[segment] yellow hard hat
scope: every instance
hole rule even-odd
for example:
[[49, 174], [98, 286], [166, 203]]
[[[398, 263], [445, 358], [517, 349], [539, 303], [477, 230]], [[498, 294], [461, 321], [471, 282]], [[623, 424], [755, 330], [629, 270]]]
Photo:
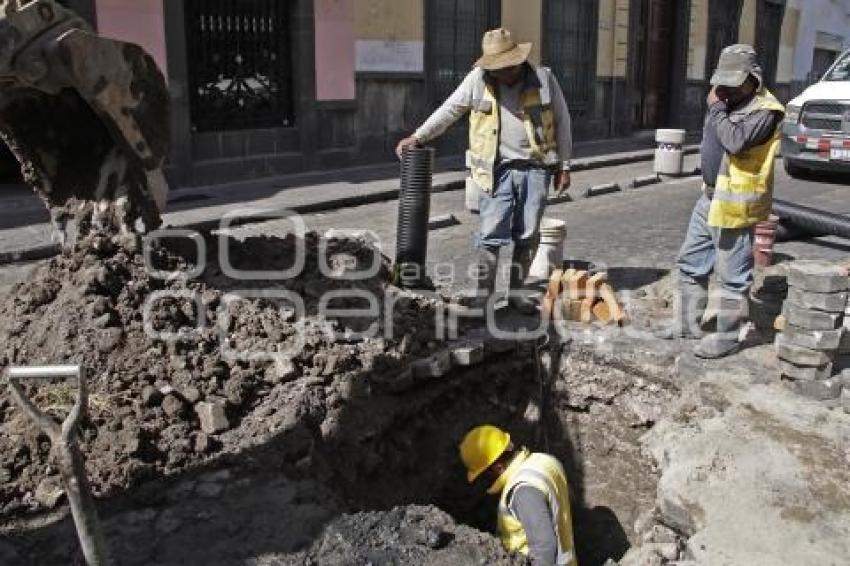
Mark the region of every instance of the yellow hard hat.
[[492, 425], [481, 425], [468, 432], [459, 447], [461, 459], [466, 467], [468, 472], [467, 476], [470, 483], [474, 481], [501, 456], [510, 444], [511, 439], [508, 433]]

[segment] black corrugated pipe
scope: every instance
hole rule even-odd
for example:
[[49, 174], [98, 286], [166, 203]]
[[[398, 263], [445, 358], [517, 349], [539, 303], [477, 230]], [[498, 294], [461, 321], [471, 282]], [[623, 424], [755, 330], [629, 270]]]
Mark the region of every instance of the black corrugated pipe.
[[850, 239], [850, 218], [840, 215], [792, 203], [778, 199], [773, 200], [773, 211], [778, 217], [789, 233], [794, 233], [795, 229], [808, 237], [813, 237], [829, 235]]
[[424, 285], [426, 281], [426, 269], [428, 234], [428, 226], [434, 162], [434, 149], [429, 147], [415, 147], [406, 149], [403, 153], [401, 161], [401, 177], [397, 229], [396, 264], [396, 282], [403, 287], [416, 287]]

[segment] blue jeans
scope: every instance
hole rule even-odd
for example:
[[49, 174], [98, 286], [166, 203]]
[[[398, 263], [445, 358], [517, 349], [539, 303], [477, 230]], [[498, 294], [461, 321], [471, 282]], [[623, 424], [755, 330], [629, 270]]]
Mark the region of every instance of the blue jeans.
[[707, 219], [711, 201], [704, 193], [693, 209], [686, 237], [678, 257], [677, 264], [683, 282], [706, 286], [710, 275], [716, 268], [719, 285], [726, 293], [739, 297], [747, 293], [753, 281], [753, 228], [729, 229], [708, 226]]
[[512, 241], [528, 241], [537, 237], [546, 202], [551, 176], [549, 171], [537, 168], [514, 168], [506, 166], [496, 170], [496, 185], [492, 195], [481, 194], [479, 205], [480, 223], [477, 246], [508, 246]]

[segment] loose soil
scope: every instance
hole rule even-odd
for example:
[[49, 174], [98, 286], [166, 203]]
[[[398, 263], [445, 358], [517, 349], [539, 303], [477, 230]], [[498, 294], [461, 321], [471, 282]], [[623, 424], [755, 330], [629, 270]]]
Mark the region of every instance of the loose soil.
[[[332, 271], [323, 275], [318, 268], [321, 239], [310, 233], [303, 239], [307, 256], [300, 276], [281, 281], [236, 281], [227, 276], [219, 260], [224, 245], [238, 270], [290, 268], [298, 238], [207, 238], [206, 268], [197, 279], [156, 277], [146, 267], [140, 239], [94, 230], [72, 250], [40, 267], [0, 303], [1, 364], [81, 363], [90, 371], [90, 411], [82, 431], [82, 446], [110, 545], [122, 564], [266, 564], [337, 563], [510, 564], [495, 538], [479, 531], [493, 531], [496, 502], [483, 494], [483, 486], [467, 486], [455, 446], [470, 427], [487, 421], [510, 429], [517, 443], [553, 453], [565, 463], [574, 492], [576, 540], [581, 564], [599, 564], [622, 555], [641, 536], [634, 524], [653, 507], [656, 479], [650, 460], [639, 451], [638, 439], [658, 418], [675, 391], [668, 359], [648, 365], [623, 355], [603, 356], [577, 345], [564, 351], [555, 382], [543, 389], [548, 443], [541, 442], [539, 422], [526, 416], [541, 396], [532, 344], [518, 344], [507, 351], [491, 351], [484, 364], [425, 381], [411, 380], [410, 363], [447, 348], [433, 328], [438, 302], [392, 287], [385, 258], [355, 239], [326, 240]], [[49, 455], [49, 443], [1, 392], [0, 401], [0, 509], [9, 542], [0, 545], [2, 563], [66, 564], [79, 559], [69, 518], [43, 513], [63, 510], [61, 492]], [[323, 292], [353, 288], [394, 299], [392, 312], [327, 320], [317, 314]], [[151, 251], [151, 261], [159, 270], [188, 271], [198, 260], [191, 244], [169, 241]], [[271, 296], [229, 303], [230, 318], [219, 333], [217, 316], [233, 292], [248, 290], [290, 291], [304, 298], [305, 313]], [[39, 405], [61, 416], [74, 400], [74, 389], [59, 383], [30, 390]], [[227, 350], [282, 351], [300, 338], [306, 343], [290, 364], [232, 358]], [[199, 403], [221, 404], [226, 410], [226, 431], [204, 431], [195, 409]], [[343, 277], [353, 269], [364, 269], [378, 261], [378, 274], [356, 283]], [[157, 291], [192, 292], [200, 302], [180, 298], [148, 299]], [[355, 332], [375, 323], [383, 338], [360, 338]], [[150, 336], [152, 329], [182, 336], [174, 341]], [[349, 309], [361, 306], [355, 298], [342, 300]]]

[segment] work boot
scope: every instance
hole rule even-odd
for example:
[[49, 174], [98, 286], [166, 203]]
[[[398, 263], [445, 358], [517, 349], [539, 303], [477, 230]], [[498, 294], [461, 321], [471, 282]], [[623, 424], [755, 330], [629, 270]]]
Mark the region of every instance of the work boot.
[[487, 308], [488, 301], [494, 294], [497, 272], [499, 256], [499, 246], [482, 246], [479, 249], [477, 270], [476, 277], [476, 287], [475, 296], [470, 303], [471, 308], [483, 310]]
[[529, 241], [518, 241], [514, 246], [511, 266], [508, 302], [509, 306], [521, 314], [526, 315], [535, 315], [538, 311], [538, 304], [529, 296], [529, 292], [522, 288], [537, 250], [537, 243]]
[[668, 340], [672, 340], [681, 338], [695, 340], [701, 339], [705, 334], [701, 328], [701, 321], [708, 302], [708, 291], [706, 286], [693, 282], [688, 281], [679, 283], [679, 300], [675, 306], [674, 319], [670, 325], [656, 333], [656, 337]]
[[718, 359], [737, 352], [740, 348], [739, 336], [742, 322], [743, 297], [721, 297], [717, 318], [717, 327], [716, 332], [710, 334], [701, 339], [694, 349], [694, 353], [697, 357], [709, 359]]

